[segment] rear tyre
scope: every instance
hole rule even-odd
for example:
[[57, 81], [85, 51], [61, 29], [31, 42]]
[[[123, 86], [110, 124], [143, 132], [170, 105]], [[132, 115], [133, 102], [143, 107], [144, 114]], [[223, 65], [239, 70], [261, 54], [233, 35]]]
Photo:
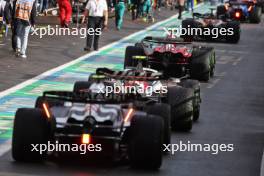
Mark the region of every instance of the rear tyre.
[[[136, 67], [137, 65], [137, 60], [135, 60], [134, 61], [133, 56], [145, 56], [144, 49], [142, 47], [134, 46], [128, 46], [126, 49], [125, 54], [124, 69], [128, 67]], [[143, 63], [144, 65], [144, 62]]]
[[[193, 28], [195, 27], [195, 23], [194, 25], [195, 21], [191, 18], [188, 18], [182, 21], [182, 28], [188, 29], [189, 28]], [[193, 35], [189, 35], [185, 34], [187, 35], [181, 35], [181, 38], [185, 39], [183, 40], [186, 41], [193, 41], [194, 37]]]
[[214, 77], [215, 73], [216, 57], [215, 59], [215, 51], [212, 51], [210, 59], [210, 76], [211, 78]]
[[261, 2], [259, 6], [260, 6], [262, 13], [264, 13], [264, 2]]
[[226, 13], [227, 11], [224, 5], [219, 5], [221, 6], [217, 6], [217, 9], [216, 14], [218, 19], [222, 16], [226, 16]]
[[192, 79], [196, 79], [200, 81], [209, 81], [210, 77], [210, 73], [212, 70], [212, 66], [214, 66], [212, 63], [212, 59], [213, 55], [212, 53], [213, 51], [214, 53], [213, 48], [205, 48], [203, 49], [196, 49], [193, 51], [190, 66], [190, 75]]
[[30, 151], [33, 149], [31, 144], [47, 144], [48, 140], [49, 140], [50, 130], [49, 124], [42, 110], [38, 109], [30, 109], [22, 108], [17, 110], [15, 117], [14, 123], [12, 143], [12, 156], [14, 160], [19, 161], [28, 161], [32, 162], [37, 161], [42, 161], [46, 159], [47, 155], [47, 151], [45, 151], [41, 154], [37, 151]]
[[136, 168], [153, 169], [157, 169], [161, 168], [162, 160], [163, 128], [163, 121], [161, 117], [152, 115], [148, 115], [148, 117], [144, 116], [136, 115], [132, 118], [130, 130], [131, 130], [131, 138], [129, 146], [129, 157], [131, 166]]
[[193, 114], [193, 105], [194, 91], [191, 89], [184, 88], [179, 86], [174, 86], [172, 87], [168, 87], [168, 93], [167, 97], [164, 101], [170, 105], [171, 107], [171, 125], [173, 130], [188, 131], [192, 130]]
[[167, 104], [153, 104], [155, 105], [148, 106], [146, 111], [148, 114], [155, 115], [162, 117], [164, 122], [164, 134], [163, 141], [164, 139], [164, 144], [170, 144], [171, 142], [171, 113], [170, 115], [171, 110], [170, 106]]
[[195, 80], [191, 80], [187, 79], [188, 80], [184, 80], [178, 84], [185, 88], [190, 88], [194, 90], [194, 96], [195, 98], [193, 100], [193, 121], [197, 121], [199, 119], [200, 113], [200, 105], [201, 101], [200, 92], [200, 85], [199, 81]]
[[227, 35], [226, 38], [227, 42], [232, 43], [238, 43], [240, 39], [240, 23], [237, 21], [231, 21], [227, 23], [227, 25], [226, 29], [228, 30], [233, 29], [233, 35]]
[[261, 7], [257, 6], [256, 6], [252, 9], [254, 10], [250, 13], [249, 17], [249, 21], [252, 23], [260, 23], [261, 19], [261, 16], [262, 12]]

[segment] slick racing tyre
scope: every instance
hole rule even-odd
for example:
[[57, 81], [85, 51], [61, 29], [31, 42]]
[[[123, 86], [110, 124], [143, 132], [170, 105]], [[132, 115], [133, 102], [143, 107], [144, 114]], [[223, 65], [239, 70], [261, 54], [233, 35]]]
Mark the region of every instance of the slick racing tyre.
[[262, 12], [261, 7], [257, 6], [255, 6], [249, 15], [249, 21], [252, 23], [260, 23], [261, 20], [261, 16]]
[[[135, 60], [134, 61], [133, 56], [145, 56], [144, 49], [141, 47], [132, 46], [128, 46], [126, 49], [125, 54], [124, 69], [128, 67], [136, 67], [137, 65], [137, 60]], [[144, 62], [143, 63], [144, 65]]]
[[[188, 18], [182, 21], [182, 28], [188, 29], [189, 28], [194, 28], [196, 27], [194, 19], [190, 18]], [[193, 35], [181, 34], [181, 38], [185, 39], [184, 40], [184, 41], [188, 42], [186, 41], [190, 42], [193, 41], [194, 37]]]
[[91, 81], [78, 81], [76, 82], [75, 82], [73, 90], [73, 92], [77, 93], [81, 91], [89, 89], [92, 83]]
[[47, 118], [45, 116], [43, 111], [39, 109], [30, 109], [22, 108], [17, 110], [15, 117], [14, 123], [12, 143], [12, 156], [14, 160], [19, 161], [27, 161], [32, 162], [37, 161], [41, 161], [45, 160], [47, 155], [47, 151], [44, 151], [41, 155], [39, 151], [32, 151], [32, 145], [35, 144], [47, 144], [50, 134], [50, 127]]
[[214, 49], [212, 48], [195, 48], [193, 51], [190, 66], [190, 75], [192, 79], [196, 79], [200, 81], [209, 81], [210, 77], [210, 75], [211, 75], [215, 74], [213, 73], [215, 69], [215, 58]]
[[194, 92], [192, 89], [180, 87], [181, 86], [174, 86], [172, 87], [168, 87], [168, 93], [166, 99], [163, 101], [167, 103], [171, 106], [171, 125], [173, 130], [188, 131], [192, 130], [193, 116], [193, 106]]
[[162, 163], [162, 157], [163, 131], [164, 125], [163, 120], [161, 117], [153, 115], [143, 116], [139, 115], [135, 115], [132, 119], [131, 122], [130, 133], [131, 131], [129, 146], [129, 157], [131, 166], [136, 168], [153, 169], [159, 169]]
[[198, 82], [200, 81], [187, 79], [182, 81], [178, 84], [181, 86], [185, 88], [190, 88], [194, 90], [194, 96], [195, 98], [193, 100], [193, 121], [197, 121], [199, 119], [200, 113], [200, 105], [201, 101], [200, 90], [200, 83]]
[[225, 17], [226, 17], [226, 13], [227, 11], [224, 5], [219, 5], [221, 6], [217, 6], [216, 14], [218, 19], [224, 16]]
[[210, 62], [210, 77], [214, 77], [215, 73], [216, 58], [216, 57], [214, 49], [211, 53]]
[[147, 111], [146, 109], [147, 114], [156, 115], [162, 117], [164, 122], [164, 135], [163, 140], [165, 141], [162, 143], [166, 144], [170, 144], [171, 140], [171, 113], [171, 109], [169, 105], [168, 104], [164, 104], [160, 103], [162, 104], [156, 104], [148, 106], [147, 107]]
[[261, 0], [258, 4], [258, 5], [261, 9], [262, 13], [264, 13], [264, 1], [261, 2]]
[[238, 42], [240, 39], [240, 23], [237, 21], [231, 21], [227, 23], [226, 28], [228, 30], [232, 29], [233, 31], [233, 35], [226, 35], [226, 41], [230, 43], [238, 43]]

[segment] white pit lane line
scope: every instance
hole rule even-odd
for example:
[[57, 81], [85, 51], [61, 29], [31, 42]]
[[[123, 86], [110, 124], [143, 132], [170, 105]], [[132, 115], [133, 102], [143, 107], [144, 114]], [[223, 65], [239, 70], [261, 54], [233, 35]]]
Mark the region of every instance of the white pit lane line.
[[219, 78], [215, 79], [214, 79], [211, 84], [210, 82], [209, 85], [206, 87], [209, 89], [213, 88], [221, 79]]
[[209, 82], [206, 88], [210, 89], [214, 87], [226, 74], [226, 72], [221, 72], [223, 73], [217, 74], [213, 77], [218, 77], [215, 79], [211, 81], [213, 82]]
[[[142, 33], [145, 33], [150, 30], [155, 28], [156, 27], [161, 25], [161, 24], [171, 20], [172, 19], [177, 17], [178, 15], [177, 13], [169, 18], [156, 23], [142, 30], [129, 35], [128, 36], [117, 41], [109, 44], [101, 48], [97, 51], [94, 51], [90, 53], [84, 55], [70, 62], [64, 64], [53, 69], [47, 71], [33, 78], [19, 84], [15, 86], [4, 91], [0, 92], [0, 98], [1, 98], [10, 94], [29, 85], [33, 84], [33, 83], [45, 78], [46, 77], [51, 75], [63, 69], [79, 62], [86, 59], [88, 57], [95, 55], [101, 51], [109, 48], [116, 44], [121, 43], [133, 37]], [[0, 145], [0, 157], [2, 156], [11, 149], [11, 140], [8, 140], [8, 141]], [[196, 6], [195, 5], [195, 9], [200, 7], [204, 3], [201, 3]], [[187, 14], [184, 11], [182, 15]]]
[[240, 57], [231, 65], [236, 66], [241, 60], [242, 62], [242, 59], [244, 58]]

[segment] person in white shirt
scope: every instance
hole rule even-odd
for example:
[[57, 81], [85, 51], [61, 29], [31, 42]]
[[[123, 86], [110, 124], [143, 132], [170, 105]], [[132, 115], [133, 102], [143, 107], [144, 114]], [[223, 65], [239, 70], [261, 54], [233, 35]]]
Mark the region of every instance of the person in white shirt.
[[[89, 0], [86, 6], [85, 12], [84, 13], [84, 17], [82, 21], [83, 24], [84, 22], [86, 17], [88, 16], [87, 33], [87, 38], [86, 47], [83, 49], [86, 51], [90, 51], [93, 43], [93, 46], [94, 50], [98, 50], [99, 40], [99, 39], [102, 29], [107, 27], [108, 21], [108, 8], [106, 0]], [[94, 31], [95, 32], [90, 32], [90, 31]]]

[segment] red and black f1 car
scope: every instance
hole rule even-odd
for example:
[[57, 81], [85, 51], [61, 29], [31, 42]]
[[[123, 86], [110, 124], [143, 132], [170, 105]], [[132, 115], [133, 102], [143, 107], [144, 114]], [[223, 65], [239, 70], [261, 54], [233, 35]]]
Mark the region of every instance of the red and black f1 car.
[[192, 79], [196, 79], [202, 81], [207, 81], [214, 75], [215, 67], [215, 52], [213, 47], [208, 47], [199, 45], [195, 45], [189, 42], [185, 42], [179, 39], [166, 38], [152, 37], [145, 37], [140, 43], [136, 43], [135, 46], [127, 46], [125, 54], [124, 68], [135, 67], [139, 61], [133, 59], [133, 56], [147, 56], [147, 59], [143, 61], [143, 67], [150, 68], [163, 72], [164, 76], [168, 78], [173, 77], [182, 77], [188, 75]]
[[211, 8], [211, 13], [199, 14], [201, 13], [193, 13], [193, 18], [188, 18], [182, 21], [182, 28], [187, 29], [191, 29], [189, 30], [193, 33], [189, 34], [182, 35], [180, 36], [186, 40], [191, 40], [189, 41], [196, 40], [217, 41], [224, 41], [232, 43], [236, 43], [239, 41], [240, 37], [240, 23], [237, 21], [232, 20], [229, 18], [224, 14], [220, 15], [221, 14], [216, 15], [212, 12], [216, 9]]

